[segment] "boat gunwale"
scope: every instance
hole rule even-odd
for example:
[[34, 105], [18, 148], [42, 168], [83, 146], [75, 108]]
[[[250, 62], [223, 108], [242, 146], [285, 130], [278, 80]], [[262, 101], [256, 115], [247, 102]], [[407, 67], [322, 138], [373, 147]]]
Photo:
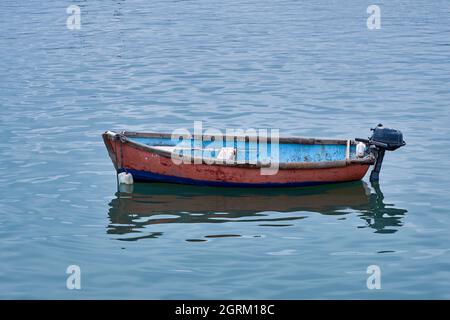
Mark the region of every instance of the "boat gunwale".
[[[323, 139], [298, 137], [294, 137], [279, 137], [278, 143], [283, 144], [300, 144], [313, 145], [317, 144], [321, 145], [326, 144], [330, 144], [345, 145], [348, 140], [342, 139]], [[147, 132], [143, 132], [123, 131], [120, 133], [126, 137], [135, 138], [162, 138], [166, 139], [168, 138], [172, 139], [172, 134], [165, 133]], [[236, 138], [245, 138], [239, 141], [252, 142], [257, 140], [258, 136], [251, 136], [247, 135], [243, 136], [229, 135], [222, 135], [223, 138], [230, 141]], [[178, 137], [188, 138], [192, 139], [198, 137], [195, 135], [179, 134]], [[200, 136], [210, 142], [213, 135], [204, 135], [204, 134]], [[271, 142], [271, 137], [267, 135], [267, 142]], [[356, 144], [355, 140], [350, 140], [352, 145]]]
[[[364, 165], [370, 165], [374, 164], [375, 160], [374, 156], [370, 154], [364, 158], [356, 159], [313, 162], [282, 162], [278, 163], [278, 168], [282, 170], [297, 169], [312, 169], [339, 168], [357, 164]], [[129, 138], [171, 138], [171, 134], [159, 133], [148, 133], [128, 132], [124, 131], [120, 133], [115, 133], [115, 137], [110, 136], [107, 132], [103, 133], [104, 140], [109, 139], [119, 139], [121, 143], [126, 144], [143, 151], [153, 153], [166, 158], [172, 158], [172, 153], [168, 151], [155, 148], [151, 146], [128, 139]], [[182, 157], [184, 164], [199, 164], [223, 166], [237, 168], [259, 169], [272, 166], [271, 164], [255, 163], [257, 164], [245, 163], [229, 162], [212, 158], [195, 157], [184, 155]], [[289, 137], [279, 137], [279, 143], [307, 144], [347, 144], [347, 140], [352, 144], [356, 144], [354, 140], [321, 139]], [[189, 135], [183, 135], [186, 137], [193, 137]], [[250, 137], [246, 136], [246, 138], [257, 138], [255, 137]], [[206, 134], [201, 137], [208, 137]], [[124, 139], [119, 138], [124, 137]], [[318, 143], [313, 143], [314, 141]]]

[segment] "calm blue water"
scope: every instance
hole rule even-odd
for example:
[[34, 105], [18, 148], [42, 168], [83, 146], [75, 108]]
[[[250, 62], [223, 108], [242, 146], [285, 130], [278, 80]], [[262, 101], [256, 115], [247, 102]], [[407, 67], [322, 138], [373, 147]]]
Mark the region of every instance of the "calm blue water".
[[[450, 208], [448, 171], [450, 164], [450, 9], [448, 1], [396, 1], [376, 2], [381, 8], [381, 30], [367, 30], [367, 1], [268, 1], [264, 0], [190, 1], [3, 1], [0, 6], [0, 215], [0, 298], [161, 298], [308, 298], [450, 298]], [[280, 191], [232, 190], [165, 185], [135, 185], [133, 189], [117, 191], [115, 173], [99, 134], [108, 129], [167, 131], [181, 127], [192, 128], [194, 120], [203, 120], [205, 128], [279, 128], [282, 135], [341, 138], [366, 137], [369, 129], [379, 122], [403, 130], [408, 146], [386, 156], [379, 190], [366, 182], [326, 187]], [[66, 7], [72, 3], [81, 6], [81, 30], [66, 29]], [[65, 269], [73, 263], [81, 267], [81, 290], [67, 290]], [[381, 269], [381, 290], [366, 289], [367, 266], [378, 265]]]

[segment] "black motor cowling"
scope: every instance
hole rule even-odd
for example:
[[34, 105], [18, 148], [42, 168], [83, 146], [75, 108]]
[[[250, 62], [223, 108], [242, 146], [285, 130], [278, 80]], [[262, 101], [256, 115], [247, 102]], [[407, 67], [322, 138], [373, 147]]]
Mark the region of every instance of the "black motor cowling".
[[361, 139], [357, 138], [356, 141], [360, 141], [366, 143], [376, 158], [375, 164], [370, 176], [370, 181], [375, 182], [379, 180], [379, 175], [386, 150], [391, 151], [398, 149], [406, 144], [403, 139], [403, 135], [401, 131], [394, 129], [389, 128], [385, 128], [382, 124], [378, 124], [376, 128], [371, 129], [373, 132], [372, 136], [367, 139]]
[[369, 139], [369, 143], [384, 149], [391, 151], [395, 150], [402, 146], [406, 144], [403, 139], [403, 135], [401, 131], [394, 129], [389, 128], [385, 128], [381, 123], [376, 128], [370, 129], [373, 131], [373, 135]]

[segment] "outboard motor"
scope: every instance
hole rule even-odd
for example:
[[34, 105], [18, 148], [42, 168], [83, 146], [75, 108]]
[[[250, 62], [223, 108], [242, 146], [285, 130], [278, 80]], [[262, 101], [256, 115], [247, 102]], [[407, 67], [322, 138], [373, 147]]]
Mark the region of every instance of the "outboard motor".
[[356, 138], [355, 140], [366, 143], [374, 154], [376, 158], [375, 164], [370, 176], [370, 181], [374, 182], [379, 180], [379, 175], [386, 150], [393, 151], [407, 144], [405, 142], [403, 139], [403, 135], [401, 131], [395, 129], [385, 128], [382, 124], [378, 124], [377, 128], [372, 128], [373, 133], [372, 136], [367, 139]]

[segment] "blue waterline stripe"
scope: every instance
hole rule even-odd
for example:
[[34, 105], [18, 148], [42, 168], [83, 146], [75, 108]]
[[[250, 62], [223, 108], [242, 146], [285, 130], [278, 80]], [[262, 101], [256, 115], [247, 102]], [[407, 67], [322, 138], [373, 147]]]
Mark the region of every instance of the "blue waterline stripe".
[[316, 182], [303, 182], [281, 183], [245, 183], [225, 182], [198, 180], [187, 178], [178, 177], [158, 174], [145, 171], [129, 169], [122, 169], [124, 168], [118, 170], [118, 173], [125, 172], [132, 174], [134, 181], [149, 182], [163, 182], [207, 186], [232, 187], [252, 187], [250, 188], [259, 187], [288, 187], [311, 186], [326, 184], [341, 183], [336, 181]]

